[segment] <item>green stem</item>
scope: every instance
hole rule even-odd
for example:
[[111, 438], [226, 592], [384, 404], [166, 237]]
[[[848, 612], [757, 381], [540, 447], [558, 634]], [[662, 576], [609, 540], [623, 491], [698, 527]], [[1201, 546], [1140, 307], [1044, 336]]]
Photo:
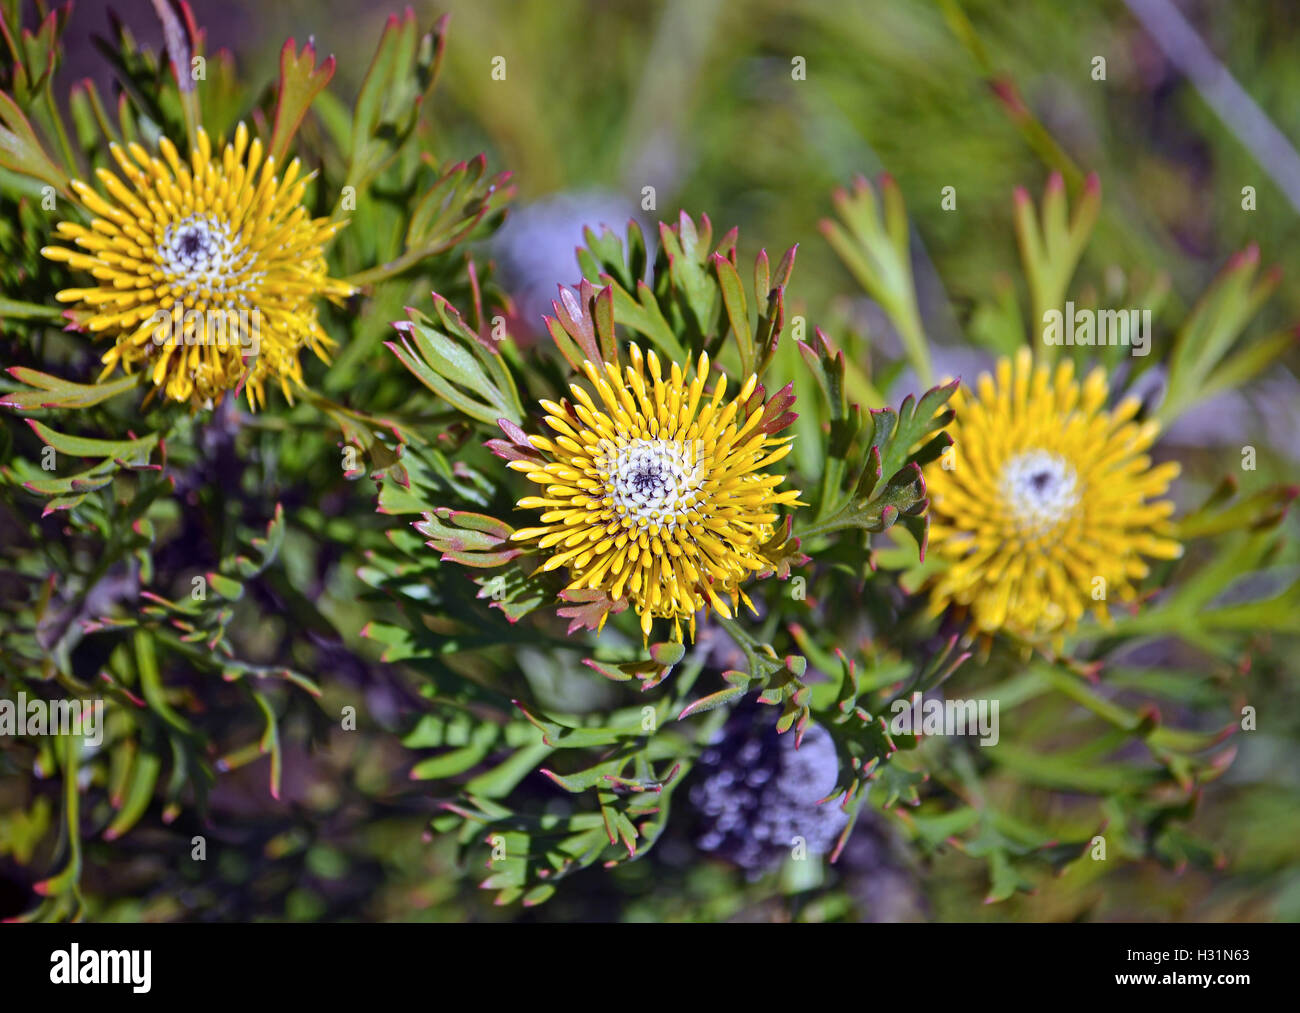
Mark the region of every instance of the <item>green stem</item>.
[[51, 89], [46, 89], [45, 98], [49, 113], [58, 143], [65, 161], [65, 166], [70, 176], [77, 175], [79, 171], [77, 162]]
[[423, 260], [452, 248], [456, 242], [444, 242], [408, 250], [396, 259], [343, 279], [346, 284], [361, 288], [396, 276]]
[[[1077, 675], [1062, 667], [1059, 662], [1037, 668], [1037, 673], [1053, 688], [1115, 728], [1131, 735], [1135, 733], [1141, 722], [1139, 716], [1097, 695]], [[1196, 751], [1206, 748], [1213, 743], [1214, 735], [1201, 735], [1158, 726], [1147, 737], [1152, 744], [1179, 751]]]
[[851, 516], [852, 498], [830, 517], [793, 531], [796, 536], [805, 544], [812, 539], [852, 527], [860, 526]]
[[716, 622], [725, 629], [745, 655], [751, 675], [758, 675], [765, 653], [769, 661], [775, 661], [775, 653], [769, 645], [760, 642], [733, 618], [729, 619], [719, 615], [714, 617]]
[[927, 341], [918, 317], [914, 294], [911, 303], [905, 310], [893, 316], [893, 321], [897, 327], [908, 357], [917, 373], [923, 387], [930, 387], [934, 383], [932, 366], [929, 355]]

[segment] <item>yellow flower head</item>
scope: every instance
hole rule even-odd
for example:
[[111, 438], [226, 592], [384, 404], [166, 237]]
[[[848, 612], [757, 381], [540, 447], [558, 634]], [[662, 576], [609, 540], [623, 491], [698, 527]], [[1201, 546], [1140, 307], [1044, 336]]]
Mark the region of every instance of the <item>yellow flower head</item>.
[[168, 398], [200, 407], [215, 401], [246, 379], [250, 406], [265, 402], [264, 384], [275, 381], [291, 402], [290, 382], [302, 385], [299, 350], [305, 345], [323, 359], [331, 342], [317, 321], [314, 297], [323, 296], [339, 301], [355, 289], [327, 275], [322, 246], [346, 223], [310, 218], [301, 202], [311, 175], [300, 177], [296, 158], [278, 178], [274, 161], [242, 123], [219, 159], [213, 157], [209, 138], [201, 129], [187, 164], [167, 138], [160, 140], [161, 160], [136, 143], [110, 149], [126, 182], [105, 168], [96, 171], [105, 196], [78, 180], [70, 185], [85, 206], [96, 216], [89, 227], [61, 221], [57, 232], [79, 249], [49, 245], [43, 255], [94, 275], [96, 287], [62, 290], [56, 298], [75, 305], [77, 320], [89, 331], [113, 336], [116, 344], [103, 355], [105, 377], [119, 364], [127, 373], [143, 367]]
[[1133, 422], [1140, 403], [1130, 397], [1112, 411], [1104, 410], [1109, 391], [1104, 370], [1095, 369], [1080, 386], [1069, 361], [1061, 362], [1053, 376], [1046, 366], [1033, 367], [1029, 350], [1021, 349], [1014, 362], [1004, 358], [997, 364], [996, 379], [982, 374], [973, 397], [963, 390], [955, 394], [954, 453], [929, 466], [926, 477], [931, 499], [931, 545], [950, 564], [931, 586], [931, 612], [936, 615], [952, 603], [967, 609], [975, 627], [986, 634], [1002, 629], [1031, 641], [1073, 630], [1087, 608], [1107, 622], [1106, 600], [1132, 601], [1137, 596], [1133, 583], [1150, 572], [1143, 556], [1166, 560], [1181, 555], [1181, 545], [1171, 538], [1173, 503], [1159, 499], [1180, 469], [1175, 462], [1153, 467], [1146, 453], [1158, 433], [1157, 422]]
[[665, 380], [657, 356], [631, 345], [629, 366], [583, 364], [596, 397], [572, 384], [573, 404], [540, 401], [555, 437], [528, 436], [538, 455], [509, 462], [545, 491], [519, 501], [520, 508], [542, 510], [542, 526], [515, 531], [513, 538], [552, 552], [541, 569], [569, 568], [569, 590], [604, 591], [613, 602], [625, 597], [640, 616], [642, 631], [648, 638], [654, 617], [672, 619], [675, 639], [681, 641], [681, 620], [687, 620], [694, 637], [696, 611], [709, 606], [728, 619], [740, 600], [754, 607], [739, 585], [751, 575], [775, 569], [763, 551], [773, 534], [780, 505], [796, 503], [798, 491], [776, 492], [786, 476], [763, 473], [791, 450], [791, 438], [774, 436], [794, 419], [788, 387], [766, 402], [756, 376], [751, 376], [734, 399], [726, 400], [727, 379], [719, 375], [710, 395], [705, 389], [710, 367], [708, 356], [701, 354], [693, 377], [676, 363]]

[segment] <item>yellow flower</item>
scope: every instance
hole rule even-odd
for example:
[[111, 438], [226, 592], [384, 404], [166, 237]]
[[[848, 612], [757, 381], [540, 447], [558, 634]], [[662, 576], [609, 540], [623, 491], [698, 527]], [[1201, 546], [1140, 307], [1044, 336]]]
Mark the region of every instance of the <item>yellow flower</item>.
[[1030, 352], [1022, 348], [1014, 362], [1004, 358], [998, 363], [996, 380], [983, 373], [973, 396], [961, 390], [955, 396], [954, 451], [926, 469], [931, 501], [931, 545], [950, 564], [931, 586], [931, 613], [936, 615], [951, 603], [966, 608], [977, 630], [987, 634], [1002, 629], [1031, 641], [1073, 630], [1088, 608], [1105, 624], [1108, 600], [1132, 601], [1137, 595], [1133, 583], [1149, 575], [1143, 556], [1167, 560], [1181, 555], [1181, 545], [1171, 538], [1173, 503], [1160, 499], [1180, 469], [1175, 462], [1153, 467], [1146, 453], [1158, 433], [1157, 422], [1133, 422], [1140, 403], [1131, 397], [1109, 412], [1104, 409], [1109, 392], [1104, 370], [1096, 369], [1079, 385], [1067, 360], [1052, 373], [1044, 366], [1033, 369]]
[[126, 183], [105, 168], [97, 171], [105, 196], [77, 179], [70, 185], [95, 218], [89, 227], [61, 221], [57, 233], [80, 249], [50, 246], [41, 250], [45, 257], [93, 274], [98, 286], [59, 291], [58, 300], [76, 304], [76, 320], [89, 331], [113, 336], [116, 344], [102, 356], [105, 377], [119, 364], [126, 373], [143, 367], [168, 398], [201, 408], [246, 380], [250, 407], [265, 402], [264, 384], [276, 382], [291, 403], [290, 383], [302, 385], [299, 350], [305, 345], [323, 359], [331, 341], [319, 325], [313, 300], [320, 295], [338, 301], [355, 291], [349, 284], [328, 277], [322, 246], [346, 223], [310, 218], [300, 201], [313, 174], [301, 178], [296, 158], [278, 179], [275, 162], [242, 123], [219, 159], [214, 159], [208, 137], [201, 129], [187, 165], [166, 137], [159, 144], [162, 160], [135, 144], [110, 147]]
[[681, 620], [687, 620], [694, 637], [696, 611], [709, 606], [728, 619], [741, 598], [752, 610], [754, 606], [739, 584], [751, 575], [775, 569], [763, 548], [773, 536], [779, 505], [797, 503], [798, 491], [775, 491], [786, 476], [763, 473], [791, 450], [791, 438], [774, 436], [795, 418], [784, 410], [794, 401], [788, 387], [766, 403], [756, 375], [749, 378], [736, 398], [726, 401], [727, 378], [719, 376], [711, 394], [704, 392], [710, 369], [708, 355], [701, 354], [693, 379], [676, 363], [665, 381], [657, 356], [631, 345], [629, 366], [583, 364], [596, 398], [577, 384], [571, 386], [574, 403], [540, 401], [555, 437], [528, 437], [538, 457], [509, 462], [545, 491], [518, 501], [521, 508], [542, 510], [543, 526], [517, 530], [512, 537], [553, 551], [540, 570], [569, 569], [569, 591], [602, 590], [613, 602], [625, 597], [639, 615], [644, 636], [648, 637], [655, 617], [672, 619], [675, 640], [681, 641]]

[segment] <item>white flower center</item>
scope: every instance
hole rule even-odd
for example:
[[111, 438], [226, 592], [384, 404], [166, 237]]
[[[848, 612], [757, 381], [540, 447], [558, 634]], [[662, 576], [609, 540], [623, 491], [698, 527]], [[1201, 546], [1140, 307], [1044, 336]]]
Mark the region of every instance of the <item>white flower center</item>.
[[626, 516], [644, 525], [657, 524], [673, 529], [683, 514], [695, 507], [703, 470], [694, 447], [666, 439], [636, 439], [610, 450], [606, 456], [608, 502]]
[[212, 217], [196, 214], [168, 225], [158, 248], [162, 269], [168, 273], [168, 280], [192, 289], [210, 289], [218, 292], [237, 291], [245, 288], [250, 278], [247, 271], [248, 257], [239, 233], [232, 235], [227, 223]]
[[1030, 450], [1008, 460], [1002, 470], [1000, 484], [1002, 496], [1023, 528], [1033, 531], [1051, 529], [1068, 517], [1080, 499], [1076, 472], [1067, 461], [1058, 454], [1042, 450]]

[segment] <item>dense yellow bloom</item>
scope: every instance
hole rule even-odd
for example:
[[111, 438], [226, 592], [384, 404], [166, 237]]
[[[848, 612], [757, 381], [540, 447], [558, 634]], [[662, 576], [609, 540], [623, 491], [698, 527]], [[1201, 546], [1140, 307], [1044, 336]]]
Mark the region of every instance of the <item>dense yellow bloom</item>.
[[967, 608], [974, 626], [986, 634], [1002, 629], [1032, 641], [1072, 630], [1087, 609], [1107, 622], [1107, 601], [1133, 601], [1134, 583], [1150, 572], [1143, 556], [1166, 560], [1181, 555], [1181, 545], [1171, 538], [1173, 503], [1160, 499], [1180, 469], [1175, 462], [1153, 467], [1146, 453], [1158, 433], [1156, 422], [1133, 422], [1140, 403], [1131, 398], [1107, 412], [1108, 387], [1104, 370], [1096, 369], [1080, 385], [1068, 360], [1051, 372], [1045, 365], [1035, 369], [1026, 348], [1015, 357], [998, 362], [996, 379], [982, 374], [973, 395], [961, 390], [954, 396], [953, 453], [928, 467], [926, 476], [931, 499], [931, 545], [950, 565], [936, 578], [931, 591], [931, 612], [936, 615], [951, 603]]
[[89, 227], [61, 221], [57, 232], [79, 249], [51, 245], [42, 251], [46, 257], [93, 274], [98, 286], [59, 291], [58, 300], [75, 304], [77, 322], [90, 331], [114, 336], [116, 344], [103, 355], [105, 377], [119, 364], [127, 373], [143, 367], [168, 398], [201, 408], [246, 380], [250, 405], [265, 401], [264, 384], [274, 382], [292, 402], [290, 383], [302, 385], [299, 351], [305, 345], [323, 359], [331, 341], [319, 325], [313, 300], [321, 295], [338, 301], [355, 291], [349, 284], [328, 277], [322, 246], [346, 223], [310, 218], [301, 202], [311, 175], [300, 178], [296, 158], [278, 178], [274, 161], [242, 123], [220, 157], [214, 159], [207, 135], [201, 129], [188, 163], [182, 161], [174, 145], [164, 137], [159, 144], [161, 159], [134, 143], [110, 148], [125, 181], [106, 169], [96, 171], [104, 196], [79, 180], [70, 185], [95, 218]]
[[693, 637], [696, 611], [709, 606], [728, 619], [741, 599], [754, 608], [739, 584], [751, 575], [774, 569], [763, 548], [772, 537], [780, 505], [796, 503], [798, 491], [776, 492], [786, 476], [763, 473], [791, 450], [790, 437], [775, 437], [794, 417], [780, 414], [794, 398], [783, 390], [781, 404], [765, 406], [756, 375], [749, 378], [736, 398], [726, 402], [727, 379], [719, 375], [710, 395], [705, 392], [710, 360], [701, 354], [693, 379], [676, 363], [665, 380], [656, 354], [630, 346], [630, 366], [583, 364], [596, 397], [575, 383], [572, 404], [541, 401], [554, 437], [529, 436], [540, 457], [509, 462], [545, 490], [543, 495], [520, 499], [519, 507], [542, 510], [542, 526], [515, 531], [513, 538], [552, 552], [541, 569], [569, 568], [569, 590], [602, 590], [614, 601], [625, 596], [640, 616], [643, 633], [648, 637], [655, 616], [673, 620], [675, 639], [681, 640], [681, 620], [688, 620]]

